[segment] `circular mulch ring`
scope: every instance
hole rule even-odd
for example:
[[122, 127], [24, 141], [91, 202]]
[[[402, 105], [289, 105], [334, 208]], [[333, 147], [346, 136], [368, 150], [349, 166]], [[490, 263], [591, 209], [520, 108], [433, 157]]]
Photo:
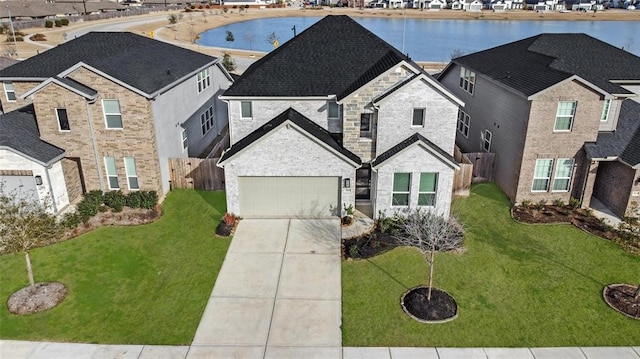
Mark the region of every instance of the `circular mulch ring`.
[[629, 317], [636, 319], [640, 319], [640, 299], [636, 299], [633, 297], [638, 287], [627, 284], [612, 284], [605, 287], [603, 291], [603, 297], [606, 303], [615, 310]]
[[47, 310], [56, 306], [64, 300], [67, 293], [67, 289], [63, 284], [56, 282], [48, 282], [36, 283], [33, 287], [28, 286], [19, 290], [11, 295], [7, 302], [7, 306], [10, 313], [15, 314], [31, 314]]
[[401, 298], [401, 305], [403, 309], [409, 316], [418, 321], [424, 323], [442, 323], [450, 321], [457, 317], [457, 305], [455, 299], [446, 292], [432, 287], [431, 300], [427, 300], [428, 291], [428, 287], [424, 286], [419, 286], [411, 289], [403, 294]]

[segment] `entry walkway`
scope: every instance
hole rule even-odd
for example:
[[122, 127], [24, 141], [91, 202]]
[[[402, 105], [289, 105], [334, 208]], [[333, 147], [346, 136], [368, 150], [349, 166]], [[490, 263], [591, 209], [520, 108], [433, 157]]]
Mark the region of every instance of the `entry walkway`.
[[340, 224], [338, 219], [245, 219], [240, 222], [225, 259], [187, 357], [237, 358], [339, 358], [341, 354], [341, 289]]

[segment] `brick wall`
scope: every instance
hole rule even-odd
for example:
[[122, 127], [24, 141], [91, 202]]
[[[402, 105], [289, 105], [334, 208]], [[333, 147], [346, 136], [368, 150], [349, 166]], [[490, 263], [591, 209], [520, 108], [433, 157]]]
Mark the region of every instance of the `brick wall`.
[[619, 162], [600, 162], [598, 168], [597, 174], [593, 190], [593, 196], [597, 198], [604, 204], [616, 213], [620, 217], [624, 216], [630, 202], [629, 199], [633, 182], [635, 177], [636, 171], [624, 164]]
[[19, 98], [21, 95], [35, 87], [40, 83], [38, 82], [20, 82], [14, 81], [13, 84], [16, 97], [16, 101], [8, 101], [6, 97], [5, 89], [3, 84], [0, 84], [0, 103], [1, 101], [3, 111], [6, 113], [22, 107], [32, 102], [30, 99], [23, 100]]
[[74, 203], [80, 200], [83, 193], [82, 186], [82, 180], [81, 182], [79, 163], [80, 159], [75, 160], [67, 158], [63, 158], [61, 161], [65, 182], [70, 203]]

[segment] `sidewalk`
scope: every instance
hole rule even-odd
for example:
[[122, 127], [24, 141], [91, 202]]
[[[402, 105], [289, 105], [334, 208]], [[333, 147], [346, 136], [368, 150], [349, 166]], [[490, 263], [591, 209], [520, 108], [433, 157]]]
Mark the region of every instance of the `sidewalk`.
[[[636, 347], [594, 347], [522, 348], [438, 348], [366, 347], [362, 348], [348, 347], [342, 349], [342, 359], [476, 359], [591, 359], [640, 359], [640, 346]], [[95, 359], [119, 358], [126, 359], [178, 359], [213, 358], [227, 359], [214, 356], [214, 352], [208, 352], [202, 348], [192, 351], [193, 347], [185, 346], [123, 345], [106, 345], [61, 343], [0, 340], [0, 357], [10, 359], [49, 359], [53, 358], [78, 359], [90, 358]], [[341, 359], [335, 358], [325, 357], [329, 359]], [[324, 358], [319, 356], [315, 358]]]

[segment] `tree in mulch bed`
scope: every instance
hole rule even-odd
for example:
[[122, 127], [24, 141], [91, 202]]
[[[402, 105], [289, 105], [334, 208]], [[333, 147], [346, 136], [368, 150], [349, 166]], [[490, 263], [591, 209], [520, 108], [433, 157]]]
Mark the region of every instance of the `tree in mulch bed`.
[[416, 247], [422, 254], [429, 265], [428, 286], [419, 286], [411, 289], [402, 296], [401, 303], [403, 310], [411, 317], [422, 322], [442, 322], [454, 319], [457, 315], [457, 305], [454, 299], [447, 292], [434, 288], [433, 283], [435, 259], [436, 252], [453, 250], [462, 247], [464, 231], [461, 225], [453, 218], [448, 219], [429, 211], [417, 209], [408, 212], [401, 226], [400, 234], [395, 236], [398, 243], [402, 245]]
[[239, 220], [239, 219], [235, 214], [231, 213], [224, 213], [222, 220], [217, 226], [215, 231], [218, 236], [228, 237], [233, 233]]
[[16, 292], [8, 299], [7, 306], [10, 312], [16, 314], [29, 314], [49, 309], [59, 304], [66, 297], [66, 287], [60, 283], [35, 283], [31, 261], [29, 253], [31, 249], [54, 242], [62, 236], [63, 228], [51, 211], [46, 210], [48, 206], [40, 204], [38, 200], [32, 197], [18, 194], [5, 194], [0, 185], [0, 253], [24, 253], [29, 284], [30, 285]]
[[640, 285], [636, 286], [628, 284], [613, 284], [605, 287], [603, 294], [604, 299], [607, 304], [617, 311], [629, 317], [640, 320]]
[[397, 214], [387, 217], [381, 212], [377, 221], [374, 231], [365, 234], [358, 237], [343, 240], [343, 255], [345, 259], [367, 259], [379, 255], [399, 246], [394, 236], [398, 234], [400, 230], [400, 226], [404, 218]]

